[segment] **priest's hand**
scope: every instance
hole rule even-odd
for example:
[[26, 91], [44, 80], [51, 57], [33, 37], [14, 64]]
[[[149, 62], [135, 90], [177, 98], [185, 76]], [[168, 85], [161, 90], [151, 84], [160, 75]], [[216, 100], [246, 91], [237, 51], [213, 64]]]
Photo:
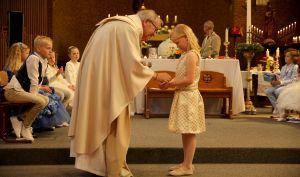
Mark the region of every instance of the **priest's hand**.
[[161, 82], [168, 82], [172, 79], [170, 75], [167, 73], [156, 73], [156, 75], [155, 79]]

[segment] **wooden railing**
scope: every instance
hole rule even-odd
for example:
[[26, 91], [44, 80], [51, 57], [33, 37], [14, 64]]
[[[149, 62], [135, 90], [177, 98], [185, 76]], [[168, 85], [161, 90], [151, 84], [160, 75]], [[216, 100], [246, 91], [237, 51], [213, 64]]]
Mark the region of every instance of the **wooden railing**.
[[50, 30], [49, 24], [50, 24], [48, 20], [51, 19], [52, 11], [51, 13], [52, 0], [1, 0], [0, 3], [0, 61], [0, 68], [2, 69], [4, 65], [5, 61], [7, 57], [7, 52], [9, 47], [7, 42], [8, 32], [7, 33], [8, 27], [8, 11], [19, 11], [23, 12], [24, 16], [24, 21], [23, 40], [22, 42], [29, 46], [32, 51], [33, 47], [33, 40], [36, 35], [45, 35], [49, 36], [51, 30]]

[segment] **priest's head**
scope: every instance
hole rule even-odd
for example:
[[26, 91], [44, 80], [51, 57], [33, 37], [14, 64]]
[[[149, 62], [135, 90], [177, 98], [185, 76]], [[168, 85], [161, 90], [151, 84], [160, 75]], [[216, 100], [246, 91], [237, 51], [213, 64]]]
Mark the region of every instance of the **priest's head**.
[[143, 28], [143, 32], [142, 41], [147, 41], [156, 34], [156, 33], [163, 23], [161, 19], [159, 17], [155, 12], [156, 11], [150, 10], [142, 10], [137, 13], [137, 14], [141, 20]]

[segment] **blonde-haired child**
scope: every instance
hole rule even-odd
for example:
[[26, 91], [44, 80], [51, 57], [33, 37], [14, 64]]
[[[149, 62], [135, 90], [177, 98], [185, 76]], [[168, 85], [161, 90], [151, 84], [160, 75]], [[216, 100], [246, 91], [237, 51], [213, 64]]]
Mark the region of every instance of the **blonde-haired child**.
[[200, 76], [200, 69], [199, 65], [200, 61], [200, 47], [197, 39], [191, 28], [183, 24], [178, 24], [171, 33], [170, 38], [177, 46], [177, 47], [185, 52], [181, 57], [177, 66], [175, 78], [173, 78], [170, 82], [160, 85], [164, 89], [170, 87], [175, 87], [176, 89], [169, 117], [169, 131], [176, 133], [180, 133], [182, 137], [184, 155], [184, 159], [182, 163], [178, 165], [169, 168], [169, 175], [175, 176], [192, 175], [194, 171], [194, 168], [192, 164], [196, 148], [196, 134], [198, 134], [205, 131], [205, 122], [204, 105], [202, 97], [198, 89], [198, 83]]
[[30, 49], [26, 44], [19, 42], [12, 44], [8, 52], [8, 56], [5, 63], [4, 70], [7, 71], [9, 77], [9, 81], [11, 79], [12, 75], [16, 74], [16, 73], [19, 69], [24, 61], [25, 61], [29, 54], [30, 50]]
[[75, 89], [76, 85], [77, 77], [80, 65], [80, 63], [78, 61], [80, 57], [79, 49], [78, 48], [74, 46], [70, 46], [68, 49], [68, 55], [70, 59], [70, 61], [66, 63], [65, 71], [65, 75], [66, 79], [72, 87], [74, 87]]
[[64, 79], [62, 74], [64, 73], [63, 67], [59, 68], [57, 67], [56, 62], [56, 58], [55, 53], [56, 52], [52, 51], [49, 58], [48, 59], [48, 65], [47, 72], [46, 74], [49, 81], [49, 85], [54, 88], [56, 93], [60, 96], [61, 100], [65, 106], [66, 107], [70, 106], [69, 108], [73, 107], [72, 106], [72, 99], [74, 95], [74, 88]]
[[46, 107], [49, 101], [48, 97], [42, 95], [38, 93], [39, 89], [50, 93], [53, 91], [47, 86], [42, 86], [43, 79], [45, 76], [47, 65], [47, 60], [52, 50], [52, 41], [50, 37], [44, 36], [37, 36], [34, 40], [34, 53], [29, 56], [24, 62], [16, 74], [12, 78], [8, 84], [4, 89], [5, 89], [4, 95], [7, 100], [14, 103], [21, 103], [28, 102], [33, 103], [33, 106], [28, 109], [17, 118], [16, 116], [11, 117], [11, 122], [17, 137], [23, 136], [26, 140], [35, 141], [32, 135], [31, 128], [32, 124], [42, 109]]

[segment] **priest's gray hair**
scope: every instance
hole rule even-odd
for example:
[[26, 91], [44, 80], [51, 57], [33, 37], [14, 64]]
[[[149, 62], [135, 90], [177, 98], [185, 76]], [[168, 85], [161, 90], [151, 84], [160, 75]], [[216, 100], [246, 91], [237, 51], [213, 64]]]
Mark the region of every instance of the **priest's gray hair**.
[[214, 29], [214, 23], [210, 20], [207, 21], [203, 24], [207, 24], [211, 29]]
[[137, 12], [137, 14], [141, 20], [141, 21], [145, 21], [148, 20], [152, 22], [154, 22], [158, 17], [159, 19], [159, 17], [154, 10], [146, 9], [148, 10], [141, 10]]

